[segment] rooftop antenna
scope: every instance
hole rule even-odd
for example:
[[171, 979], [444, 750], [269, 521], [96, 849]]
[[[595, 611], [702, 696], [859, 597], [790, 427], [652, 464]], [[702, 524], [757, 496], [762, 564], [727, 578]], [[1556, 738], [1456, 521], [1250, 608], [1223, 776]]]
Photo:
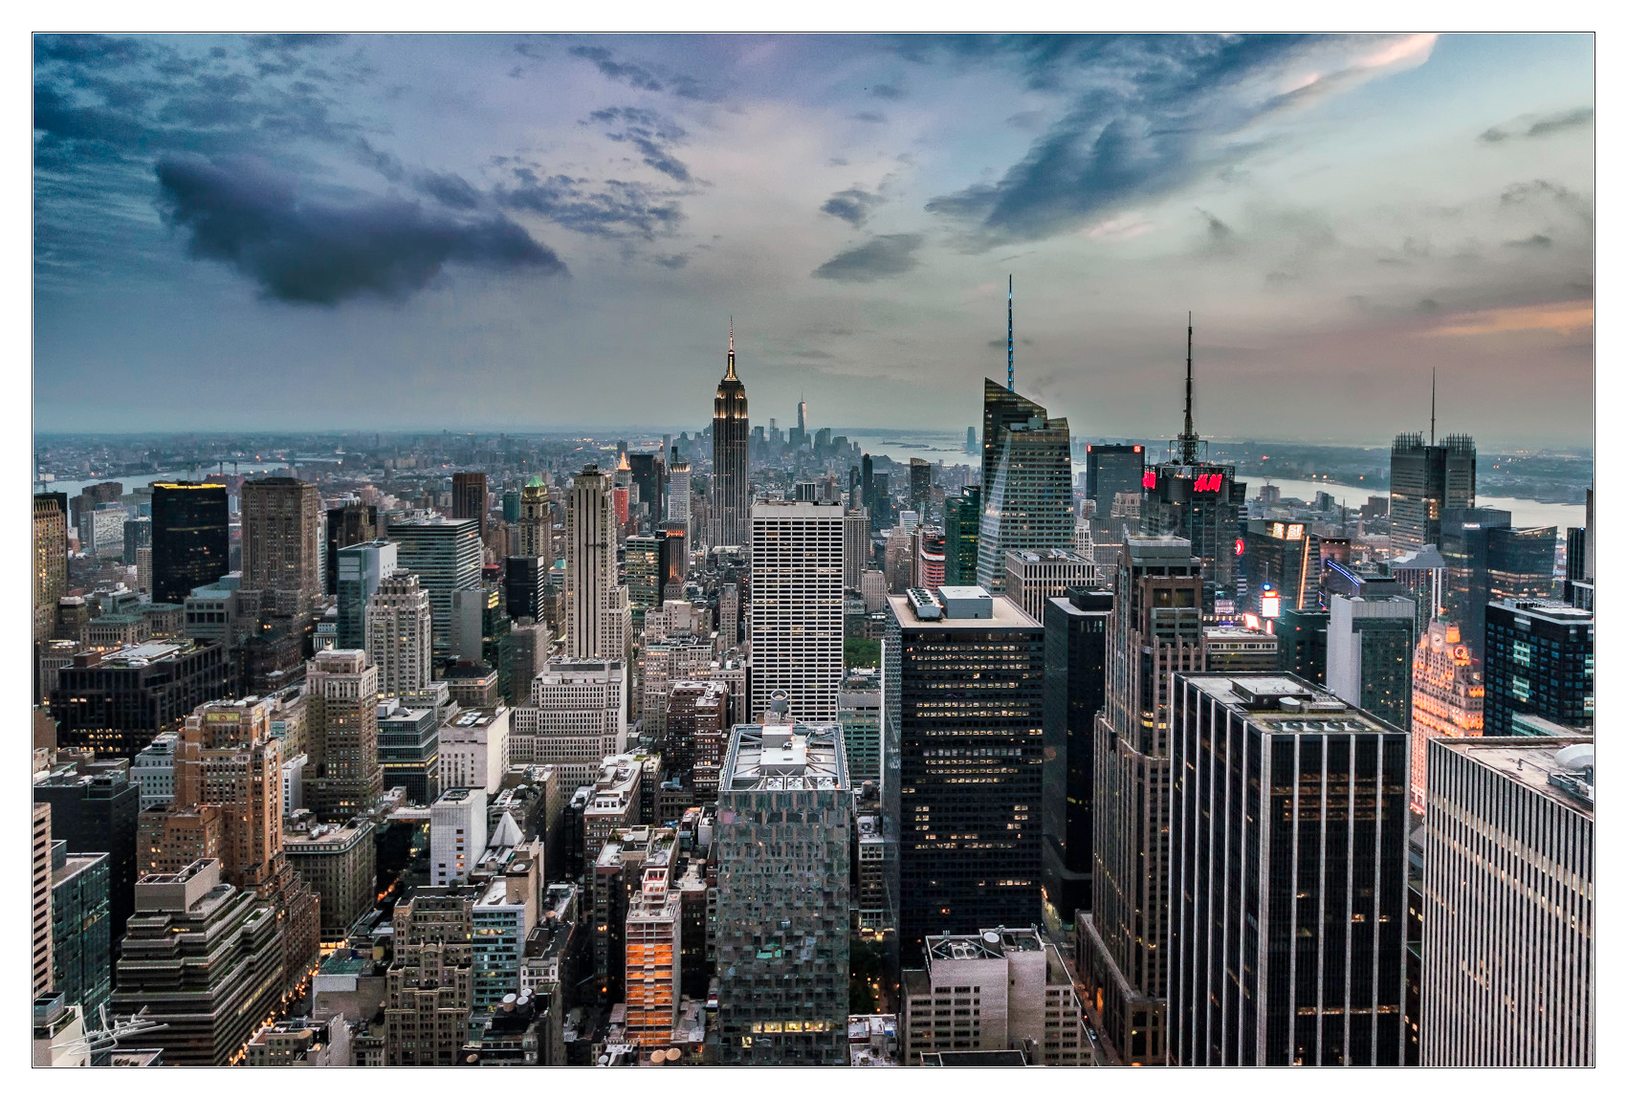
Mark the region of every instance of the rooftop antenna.
[[1008, 339], [1007, 343], [1008, 363], [1008, 392], [1014, 392], [1014, 346], [1013, 303], [1014, 277], [1008, 273]]
[[1192, 315], [1189, 310], [1188, 320], [1185, 395], [1185, 412], [1184, 429], [1179, 440], [1180, 459], [1183, 464], [1195, 464], [1199, 459], [1199, 441], [1195, 432], [1193, 420], [1193, 330]]
[[1431, 414], [1430, 447], [1435, 446], [1436, 430], [1436, 368], [1432, 367], [1431, 384]]

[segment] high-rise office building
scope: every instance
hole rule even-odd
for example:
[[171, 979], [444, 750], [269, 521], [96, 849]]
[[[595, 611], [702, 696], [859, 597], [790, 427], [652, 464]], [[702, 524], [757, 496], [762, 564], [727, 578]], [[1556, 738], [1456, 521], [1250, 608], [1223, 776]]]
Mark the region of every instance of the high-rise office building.
[[223, 484], [188, 482], [155, 482], [152, 487], [153, 602], [182, 604], [192, 589], [216, 582], [229, 571], [228, 513], [227, 490]]
[[691, 466], [689, 462], [674, 457], [669, 467], [670, 476], [665, 521], [674, 528], [681, 528], [689, 545], [697, 536], [691, 529]]
[[981, 486], [964, 486], [959, 496], [945, 502], [945, 583], [955, 586], [968, 586], [977, 584], [978, 537], [982, 514]]
[[1326, 684], [1327, 666], [1327, 634], [1330, 615], [1325, 609], [1313, 608], [1304, 610], [1285, 610], [1275, 624], [1280, 670], [1291, 673], [1312, 684]]
[[914, 567], [915, 586], [934, 589], [947, 583], [945, 559], [945, 537], [940, 528], [921, 526], [914, 531], [912, 540], [916, 548]]
[[319, 532], [322, 500], [315, 484], [288, 477], [276, 477], [244, 482], [240, 496], [242, 527], [242, 588], [290, 594], [299, 610], [309, 607], [321, 592], [320, 558], [324, 551]]
[[477, 861], [486, 849], [488, 835], [487, 790], [477, 787], [446, 787], [431, 807], [430, 824], [430, 885], [438, 887], [467, 881]]
[[1491, 604], [1486, 610], [1486, 650], [1484, 664], [1484, 736], [1506, 737], [1514, 733], [1512, 723], [1516, 715], [1536, 716], [1576, 730], [1592, 730], [1594, 722], [1595, 679], [1594, 670], [1594, 613], [1551, 600], [1508, 600]]
[[275, 1014], [283, 993], [280, 977], [283, 955], [272, 905], [223, 881], [218, 859], [197, 860], [177, 873], [146, 875], [136, 884], [136, 905], [116, 968], [111, 1013], [118, 1016], [140, 1015], [164, 1026], [142, 1044], [160, 1047], [165, 1064], [216, 1066], [240, 1064], [255, 1030]]
[[751, 508], [751, 581], [750, 618], [751, 688], [748, 717], [761, 721], [773, 692], [785, 691], [799, 719], [813, 725], [835, 723], [843, 666], [844, 618], [843, 614], [844, 514], [841, 505], [761, 500]]
[[1170, 717], [1170, 918], [1167, 944], [1169, 1063], [1183, 1066], [1398, 1065], [1403, 1064], [1408, 852], [1407, 733], [1300, 681], [1278, 673], [1176, 674]]
[[1030, 617], [1039, 622], [1044, 620], [1046, 603], [1072, 588], [1096, 586], [1100, 579], [1095, 563], [1064, 545], [1039, 549], [1007, 550], [1004, 563], [1004, 592]]
[[377, 539], [340, 548], [337, 555], [337, 591], [338, 623], [336, 647], [344, 649], [367, 648], [366, 625], [369, 603], [385, 578], [395, 573], [399, 563], [397, 544], [385, 539]]
[[883, 649], [884, 681], [883, 801], [888, 822], [897, 822], [899, 942], [908, 962], [919, 958], [926, 935], [1034, 923], [1041, 911], [1044, 660], [1042, 628], [1010, 600], [978, 589], [947, 586], [935, 594], [918, 589], [888, 599], [890, 617]]
[[63, 995], [68, 1003], [80, 1005], [87, 1019], [98, 1021], [111, 996], [112, 967], [109, 898], [109, 854], [104, 852], [70, 853], [67, 841], [52, 841], [50, 850], [51, 990]]
[[31, 982], [32, 996], [37, 999], [51, 989], [53, 975], [52, 940], [52, 847], [51, 808], [49, 804], [36, 802], [32, 805], [31, 824]]
[[479, 471], [463, 471], [453, 473], [451, 517], [455, 519], [472, 519], [477, 521], [480, 540], [484, 541], [487, 532], [488, 486], [486, 473]]
[[716, 389], [712, 430], [713, 461], [710, 493], [712, 514], [710, 540], [711, 546], [746, 546], [749, 540], [751, 497], [749, 481], [749, 442], [750, 432], [746, 391], [736, 372], [733, 326], [731, 319], [729, 335], [726, 372]]
[[1327, 643], [1327, 687], [1342, 700], [1402, 729], [1411, 729], [1412, 664], [1416, 641], [1414, 601], [1406, 596], [1373, 592], [1377, 585], [1363, 586], [1373, 594], [1351, 597], [1336, 593], [1330, 601]]
[[641, 881], [628, 906], [624, 935], [626, 1031], [627, 1044], [645, 1049], [669, 1046], [679, 1019], [682, 941], [681, 894], [668, 879], [670, 866], [663, 864], [645, 866]]
[[613, 510], [611, 479], [590, 464], [573, 481], [567, 510], [566, 581], [565, 593], [567, 612], [565, 652], [575, 658], [627, 661], [631, 631], [631, 610], [627, 588], [617, 582], [617, 526]]
[[50, 715], [57, 723], [57, 741], [60, 748], [89, 750], [100, 758], [119, 757], [132, 758], [160, 733], [173, 726], [201, 703], [227, 695], [229, 678], [223, 648], [219, 643], [199, 644], [186, 640], [145, 642], [102, 654], [87, 652], [74, 655], [72, 663], [58, 670], [56, 687], [50, 696]]
[[717, 1029], [719, 1060], [722, 1064], [848, 1065], [847, 1027], [849, 980], [849, 849], [851, 833], [851, 791], [840, 730], [836, 726], [795, 723], [781, 710], [768, 722], [735, 728], [719, 784], [717, 837], [718, 881], [714, 936], [719, 985]]
[[177, 874], [199, 859], [219, 859], [221, 878], [236, 888], [249, 891], [272, 906], [278, 927], [277, 941], [282, 952], [283, 992], [290, 995], [319, 959], [319, 906], [317, 898], [285, 859], [283, 847], [283, 742], [271, 735], [272, 704], [266, 699], [207, 703], [189, 715], [179, 733], [174, 766], [175, 793], [170, 804], [142, 812], [138, 828], [138, 844], [148, 874]]
[[1476, 495], [1476, 449], [1473, 439], [1466, 435], [1449, 435], [1437, 446], [1433, 440], [1433, 426], [1429, 443], [1425, 443], [1422, 433], [1398, 433], [1392, 444], [1390, 464], [1390, 491], [1391, 549], [1399, 553], [1417, 551], [1430, 544], [1441, 545], [1441, 520], [1449, 509], [1474, 508]]
[[1166, 1055], [1165, 1009], [1168, 984], [1166, 937], [1170, 904], [1166, 824], [1169, 816], [1171, 673], [1202, 671], [1202, 563], [1184, 537], [1129, 537], [1121, 552], [1108, 628], [1105, 702], [1097, 721], [1094, 772], [1092, 909], [1079, 930], [1080, 978], [1096, 1004], [1107, 1038], [1124, 1062], [1161, 1065]]
[[452, 592], [478, 586], [480, 582], [483, 554], [479, 523], [472, 519], [450, 519], [437, 515], [419, 515], [390, 521], [387, 527], [387, 537], [398, 544], [397, 566], [416, 575], [423, 588], [429, 593], [433, 627], [432, 642], [437, 657], [451, 654]]
[[909, 464], [909, 488], [911, 507], [924, 521], [928, 517], [931, 500], [932, 476], [932, 465], [919, 457], [911, 457]]
[[473, 1000], [474, 906], [479, 890], [466, 886], [418, 887], [394, 910], [394, 953], [386, 975], [384, 1065], [453, 1066], [469, 1036]]
[[[1049, 418], [1042, 407], [998, 386], [991, 400], [989, 388], [993, 383], [985, 379], [985, 480], [983, 484], [983, 511], [978, 533], [977, 584], [994, 594], [1004, 589], [1006, 552], [1012, 551], [1071, 546], [1075, 517], [1072, 493], [1071, 442], [1066, 418]], [[998, 439], [998, 449], [990, 459], [990, 436]], [[1016, 411], [1028, 411], [1028, 415], [1017, 420]]]
[[526, 617], [540, 624], [549, 622], [548, 580], [548, 563], [544, 558], [511, 556], [504, 560], [503, 601], [506, 612], [515, 622]]
[[1092, 831], [1096, 721], [1105, 697], [1108, 624], [1113, 604], [1113, 592], [1080, 587], [1046, 601], [1044, 609], [1044, 755], [1042, 809], [1044, 844], [1044, 887], [1046, 902], [1066, 925], [1073, 923], [1079, 911], [1091, 909]]
[[548, 764], [556, 766], [562, 789], [574, 790], [593, 781], [604, 758], [625, 751], [627, 744], [627, 690], [625, 665], [618, 661], [556, 657], [548, 661], [531, 685], [529, 704], [515, 707], [511, 716], [509, 746], [511, 765]]
[[663, 522], [666, 508], [667, 472], [662, 452], [650, 453], [634, 453], [627, 455], [633, 487], [636, 487], [642, 517], [637, 529], [643, 531], [650, 531]]
[[327, 509], [324, 542], [326, 591], [330, 594], [337, 594], [338, 564], [338, 551], [344, 547], [372, 541], [379, 536], [378, 511], [377, 506], [354, 500], [348, 500], [338, 506]]
[[1085, 497], [1095, 503], [1097, 515], [1105, 519], [1110, 515], [1114, 501], [1119, 493], [1141, 494], [1146, 461], [1145, 448], [1139, 444], [1090, 443], [1086, 445]]
[[1421, 1063], [1426, 1066], [1593, 1066], [1598, 998], [1594, 983], [1595, 834], [1594, 830], [1595, 763], [1591, 738], [1486, 738], [1437, 740], [1430, 743], [1422, 900]]
[[543, 559], [552, 558], [552, 520], [548, 487], [539, 477], [531, 477], [519, 492], [519, 513], [517, 519], [518, 549], [514, 556]]
[[1284, 612], [1316, 606], [1319, 566], [1315, 536], [1307, 523], [1253, 519], [1247, 521], [1247, 531], [1239, 535], [1241, 549], [1237, 565], [1240, 593], [1237, 611], [1273, 620]]
[[137, 591], [151, 594], [151, 568], [152, 522], [150, 516], [138, 516], [125, 521], [123, 528], [124, 545], [123, 560], [125, 564], [135, 566], [137, 573], [135, 585]]
[[36, 777], [33, 787], [34, 803], [49, 806], [47, 847], [50, 840], [66, 841], [69, 852], [106, 852], [109, 856], [110, 940], [115, 954], [134, 908], [134, 887], [139, 874], [136, 847], [141, 794], [130, 778], [130, 769], [122, 760], [110, 765], [98, 765], [83, 771], [73, 765], [60, 765], [43, 778]]
[[378, 753], [378, 670], [363, 650], [328, 650], [317, 653], [306, 667], [307, 716], [304, 747], [308, 760], [303, 779], [307, 807], [320, 818], [346, 819], [371, 808], [382, 792], [382, 773]]
[[1430, 621], [1426, 633], [1419, 639], [1412, 661], [1410, 808], [1413, 813], [1424, 814], [1427, 779], [1428, 741], [1441, 738], [1481, 737], [1483, 731], [1484, 683], [1479, 664], [1463, 641], [1457, 625], [1440, 619]]
[[860, 578], [869, 561], [870, 538], [869, 533], [870, 528], [868, 512], [863, 507], [845, 511], [843, 522], [844, 540], [843, 571], [843, 585], [845, 590], [858, 591], [860, 584]]
[[[377, 581], [373, 592], [365, 604], [363, 646], [346, 646], [342, 635], [338, 648], [363, 648], [377, 669], [379, 693], [385, 696], [397, 696], [423, 690], [432, 679], [432, 644], [433, 626], [430, 598], [415, 575], [404, 570], [391, 570]], [[364, 548], [349, 548], [341, 553], [342, 566], [351, 551]]]
[[841, 727], [851, 783], [855, 791], [860, 791], [866, 783], [875, 784], [878, 792], [882, 781], [882, 697], [880, 669], [848, 669], [844, 677], [838, 703], [838, 721]]
[[42, 493], [34, 495], [31, 573], [33, 584], [33, 641], [41, 642], [51, 637], [55, 626], [58, 601], [66, 594], [68, 550], [66, 504], [65, 493]]

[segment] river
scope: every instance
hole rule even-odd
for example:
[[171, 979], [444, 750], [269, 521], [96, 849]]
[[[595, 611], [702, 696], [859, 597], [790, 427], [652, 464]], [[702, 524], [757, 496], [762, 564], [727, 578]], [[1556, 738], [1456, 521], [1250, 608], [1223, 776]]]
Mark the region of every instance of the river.
[[[88, 486], [107, 481], [122, 482], [126, 494], [137, 488], [142, 488], [155, 481], [167, 481], [207, 479], [212, 475], [218, 477], [218, 466], [186, 470], [176, 470], [159, 473], [104, 477], [85, 480], [47, 482], [44, 487], [46, 491], [66, 493], [70, 499], [79, 495]], [[287, 462], [259, 463], [239, 462], [235, 471], [243, 475], [274, 473], [288, 470]], [[37, 481], [34, 487], [37, 492], [40, 487]]]
[[[1501, 509], [1511, 512], [1511, 524], [1516, 527], [1557, 527], [1559, 536], [1563, 538], [1566, 527], [1581, 527], [1585, 525], [1585, 506], [1541, 502], [1531, 499], [1483, 495], [1477, 495], [1476, 504], [1481, 507]], [[1366, 503], [1368, 496], [1389, 494], [1387, 486], [1382, 488], [1331, 482], [1289, 479], [1272, 477], [1270, 482], [1279, 488], [1284, 496], [1311, 501], [1319, 491], [1331, 493], [1335, 500], [1355, 509]], [[1267, 480], [1261, 475], [1240, 475], [1247, 485], [1250, 498], [1257, 496], [1259, 487]]]

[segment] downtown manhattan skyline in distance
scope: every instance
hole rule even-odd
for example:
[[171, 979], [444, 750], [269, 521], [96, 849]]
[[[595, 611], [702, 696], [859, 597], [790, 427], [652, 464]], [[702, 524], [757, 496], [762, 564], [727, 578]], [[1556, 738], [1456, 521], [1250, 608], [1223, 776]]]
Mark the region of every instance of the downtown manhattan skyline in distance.
[[1381, 446], [1427, 401], [1431, 369], [1439, 379], [1441, 425], [1497, 445], [1587, 452], [1592, 445], [1593, 69], [1589, 35], [944, 36], [40, 36], [34, 38], [36, 432], [425, 430], [542, 431], [692, 427], [731, 313], [755, 405], [787, 419], [805, 394], [822, 424], [955, 432], [977, 419], [977, 382], [1005, 366], [1005, 280], [1016, 278], [1016, 364], [1023, 392], [1068, 415], [1078, 438], [1169, 438], [1179, 406], [1185, 311], [1195, 312], [1200, 426], [1206, 436]]

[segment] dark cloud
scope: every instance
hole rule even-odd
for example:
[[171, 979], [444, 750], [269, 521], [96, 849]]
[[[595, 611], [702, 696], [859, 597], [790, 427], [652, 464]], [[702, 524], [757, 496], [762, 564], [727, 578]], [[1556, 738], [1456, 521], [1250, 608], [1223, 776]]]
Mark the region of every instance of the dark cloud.
[[921, 234], [894, 234], [874, 237], [866, 243], [838, 254], [813, 272], [814, 277], [846, 282], [868, 282], [909, 272], [920, 264], [916, 254], [924, 240]]
[[571, 55], [590, 62], [606, 77], [639, 90], [658, 93], [666, 92], [679, 98], [710, 102], [718, 101], [718, 95], [693, 78], [686, 75], [658, 73], [651, 68], [635, 62], [617, 60], [610, 50], [600, 46], [580, 45], [568, 49]]
[[1488, 143], [1498, 143], [1512, 139], [1541, 137], [1553, 133], [1586, 125], [1592, 123], [1595, 113], [1592, 107], [1583, 106], [1566, 111], [1535, 117], [1525, 116], [1489, 129], [1479, 135], [1479, 140]]
[[515, 184], [497, 189], [496, 198], [509, 208], [537, 214], [565, 228], [588, 235], [607, 238], [639, 238], [650, 240], [675, 232], [685, 218], [681, 210], [668, 194], [635, 182], [609, 180], [599, 184], [561, 174], [542, 176], [529, 166], [514, 169]]
[[883, 200], [880, 195], [854, 187], [833, 194], [821, 207], [822, 212], [841, 219], [856, 227], [863, 225]]
[[886, 100], [895, 101], [902, 99], [905, 94], [901, 88], [891, 84], [882, 83], [870, 86], [868, 90], [872, 96]]
[[1216, 216], [1201, 208], [1195, 208], [1206, 222], [1206, 250], [1212, 254], [1230, 254], [1236, 252], [1238, 244], [1236, 232], [1226, 223]]
[[465, 210], [472, 210], [480, 204], [480, 192], [460, 175], [453, 173], [424, 172], [416, 177], [415, 184], [421, 192], [448, 207]]
[[1514, 248], [1529, 249], [1544, 249], [1552, 247], [1554, 242], [1550, 236], [1538, 233], [1522, 239], [1505, 241], [1505, 246]]
[[1504, 207], [1517, 207], [1550, 204], [1576, 216], [1589, 226], [1593, 223], [1593, 201], [1565, 186], [1545, 179], [1537, 179], [1509, 185], [1500, 195], [1500, 204]]
[[194, 156], [161, 158], [156, 168], [160, 209], [168, 225], [187, 232], [190, 255], [227, 264], [257, 283], [265, 297], [287, 302], [331, 306], [365, 295], [399, 301], [426, 287], [448, 264], [543, 274], [565, 274], [566, 267], [556, 254], [507, 218], [455, 219], [397, 199], [357, 196], [335, 198], [304, 195], [295, 180], [259, 164], [242, 161], [217, 162]]
[[631, 144], [641, 155], [644, 164], [681, 183], [693, 182], [689, 168], [673, 154], [673, 148], [682, 143], [687, 133], [673, 121], [650, 109], [634, 107], [612, 107], [593, 112], [585, 122], [599, 123], [610, 140]]
[[660, 255], [652, 257], [653, 262], [670, 270], [676, 270], [681, 269], [687, 265], [691, 257], [689, 254], [680, 253], [676, 254]]
[[[1295, 35], [1194, 36], [1171, 35], [1148, 38], [1119, 36], [1023, 36], [948, 40], [940, 48], [969, 62], [1015, 65], [1034, 88], [1070, 90], [1072, 107], [1032, 143], [1024, 157], [993, 183], [980, 183], [930, 200], [927, 210], [963, 224], [977, 247], [1042, 239], [1073, 230], [1129, 202], [1158, 198], [1224, 169], [1268, 146], [1267, 138], [1241, 136], [1251, 124], [1363, 79], [1369, 70], [1341, 59], [1340, 51], [1373, 48], [1371, 37], [1350, 42]], [[1324, 66], [1324, 74], [1288, 99], [1266, 91], [1285, 70], [1314, 61]]]

